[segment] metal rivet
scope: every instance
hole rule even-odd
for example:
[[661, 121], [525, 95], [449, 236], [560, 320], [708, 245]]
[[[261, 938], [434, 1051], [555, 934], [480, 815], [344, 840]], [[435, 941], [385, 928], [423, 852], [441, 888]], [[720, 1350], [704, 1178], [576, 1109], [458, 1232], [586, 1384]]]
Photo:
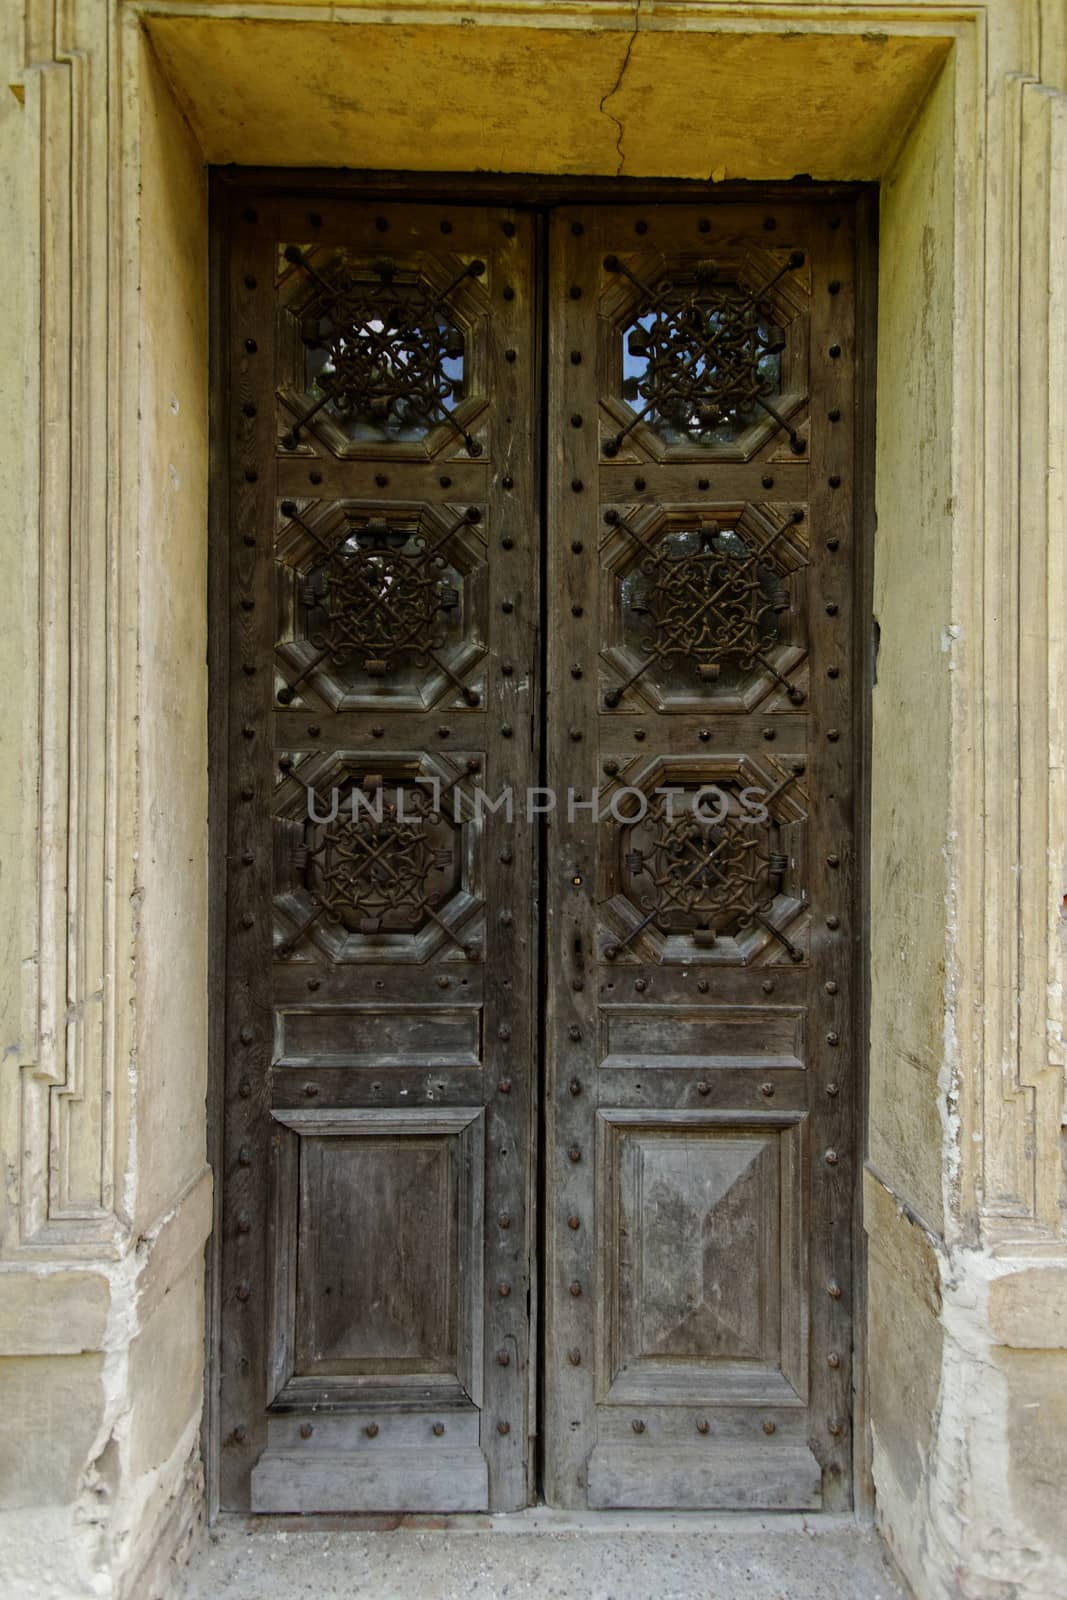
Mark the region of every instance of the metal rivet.
[[501, 1348], [497, 1354], [497, 1363], [503, 1367], [510, 1365], [510, 1354], [508, 1350]]
[[239, 1443], [243, 1443], [247, 1440], [248, 1434], [247, 1429], [244, 1425], [239, 1425], [234, 1428], [232, 1435], [235, 1442]]
[[637, 220], [634, 225], [634, 231], [639, 235], [645, 235], [648, 231], [648, 225], [646, 221], [642, 220]]
[[706, 478], [700, 478], [698, 481], [698, 489], [704, 491], [710, 487], [710, 480]]
[[440, 230], [442, 234], [447, 235], [451, 234], [453, 230], [453, 226], [450, 220], [446, 219], [442, 219], [440, 223]]
[[251, 1288], [247, 1282], [241, 1282], [236, 1289], [236, 1297], [240, 1302], [245, 1302], [250, 1298]]
[[827, 1286], [827, 1291], [831, 1298], [836, 1300], [842, 1298], [842, 1291], [840, 1286], [836, 1279], [831, 1279]]
[[577, 1366], [581, 1364], [581, 1354], [580, 1350], [576, 1348], [572, 1348], [568, 1353], [568, 1361], [573, 1366]]
[[311, 1082], [307, 1082], [304, 1087], [305, 1096], [309, 1098], [317, 1098], [320, 1092], [318, 1084]]
[[510, 286], [505, 286], [502, 292], [502, 296], [504, 300], [509, 302], [514, 300], [515, 296], [515, 290]]
[[511, 490], [514, 486], [514, 478], [510, 475], [505, 475], [502, 479], [502, 485], [505, 490]]
[[501, 1023], [497, 1031], [499, 1039], [505, 1042], [509, 1041], [512, 1036], [512, 1030], [510, 1025], [506, 1023]]
[[256, 353], [258, 348], [256, 340], [252, 338], [249, 338], [244, 341], [244, 347], [247, 353], [251, 354]]
[[838, 742], [840, 738], [840, 732], [837, 728], [832, 728], [827, 731], [827, 740], [834, 743]]
[[515, 363], [517, 356], [517, 351], [513, 348], [509, 348], [504, 351], [505, 359], [508, 363]]
[[772, 1097], [775, 1092], [775, 1086], [771, 1081], [766, 1081], [761, 1084], [760, 1089], [761, 1094], [766, 1097]]
[[834, 616], [838, 614], [839, 608], [837, 602], [828, 602], [825, 607], [826, 614], [830, 616]]
[[247, 1078], [243, 1078], [240, 1082], [238, 1088], [239, 1096], [243, 1098], [249, 1098], [251, 1094], [251, 1081]]
[[762, 488], [769, 489], [774, 486], [774, 478], [770, 475], [766, 475], [761, 478]]
[[836, 666], [832, 666], [827, 668], [827, 676], [832, 680], [836, 680], [840, 675], [840, 668]]
[[833, 359], [837, 359], [841, 354], [841, 348], [839, 344], [834, 344], [829, 347], [828, 355]]
[[832, 1166], [837, 1165], [839, 1158], [836, 1150], [830, 1148], [825, 1151], [824, 1159], [826, 1164]]
[[385, 730], [383, 725], [379, 724], [374, 724], [371, 729], [372, 737], [379, 739], [383, 737]]
[[569, 736], [572, 742], [580, 742], [583, 736], [581, 730], [573, 727], [569, 730]]
[[308, 733], [311, 738], [318, 738], [320, 733], [320, 728], [318, 724], [313, 723], [308, 725]]
[[698, 736], [701, 742], [709, 742], [711, 738], [711, 731], [707, 729], [700, 729]]
[[241, 799], [246, 802], [251, 801], [254, 797], [255, 792], [253, 786], [246, 785], [241, 788], [240, 793]]
[[388, 220], [383, 216], [379, 216], [375, 218], [375, 226], [376, 230], [383, 233], [388, 231], [389, 225]]
[[709, 981], [705, 978], [700, 978], [697, 983], [698, 992], [705, 994], [709, 991]]
[[582, 290], [580, 286], [576, 285], [572, 285], [569, 290], [569, 296], [571, 300], [578, 301], [582, 296]]
[[763, 739], [767, 741], [773, 741], [776, 737], [776, 730], [772, 727], [767, 727], [762, 730]]
[[838, 993], [838, 983], [834, 980], [829, 980], [824, 986], [826, 994], [835, 995]]
[[576, 350], [572, 350], [570, 353], [570, 361], [572, 365], [580, 365], [582, 361], [582, 355], [580, 351]]
[[240, 1030], [239, 1036], [240, 1042], [247, 1045], [253, 1042], [254, 1036], [254, 1031], [251, 1026], [245, 1025]]
[[703, 233], [708, 233], [711, 229], [711, 224], [709, 219], [703, 218], [698, 221], [698, 230]]
[[502, 1078], [498, 1084], [498, 1092], [505, 1095], [510, 1093], [512, 1088], [512, 1081], [508, 1078]]
[[375, 484], [379, 487], [388, 487], [389, 479], [387, 474], [380, 472], [375, 475]]
[[246, 739], [251, 739], [255, 737], [255, 728], [249, 724], [245, 724], [242, 729], [242, 736]]
[[501, 602], [501, 609], [504, 614], [510, 614], [514, 612], [514, 601], [510, 599], [506, 599]]
[[832, 1098], [837, 1097], [839, 1091], [839, 1087], [835, 1080], [827, 1083], [826, 1088], [826, 1094]]
[[762, 1425], [764, 1433], [768, 1435], [773, 1435], [776, 1431], [776, 1424], [769, 1419], [764, 1421]]
[[510, 1432], [510, 1425], [505, 1419], [497, 1423], [497, 1427], [498, 1435], [507, 1436]]
[[579, 478], [574, 478], [571, 482], [572, 491], [577, 493], [582, 492], [584, 486], [583, 481]]
[[619, 763], [613, 759], [609, 759], [603, 763], [603, 772], [610, 777], [617, 775], [619, 768]]
[[501, 229], [506, 237], [511, 238], [515, 236], [516, 232], [516, 226], [514, 222], [509, 219], [506, 219], [501, 222]]
[[568, 1158], [573, 1163], [577, 1163], [581, 1161], [582, 1157], [581, 1149], [577, 1146], [571, 1146], [568, 1151]]
[[832, 931], [838, 929], [840, 925], [840, 921], [839, 917], [835, 915], [831, 915], [826, 918], [826, 927]]
[[501, 863], [508, 864], [513, 860], [513, 852], [511, 847], [505, 846], [498, 853], [498, 859]]
[[836, 295], [840, 292], [841, 284], [839, 280], [833, 278], [828, 285], [828, 292], [832, 295]]
[[241, 925], [246, 929], [250, 929], [255, 926], [255, 919], [254, 914], [247, 912], [241, 916]]
[[580, 1025], [572, 1024], [568, 1028], [568, 1037], [573, 1041], [579, 1041], [582, 1036]]
[[574, 540], [571, 544], [572, 553], [579, 554], [583, 552], [584, 548], [583, 542], [579, 540]]
[[305, 1422], [300, 1425], [299, 1432], [301, 1438], [305, 1440], [311, 1438], [314, 1430], [310, 1423]]
[[581, 414], [575, 413], [570, 416], [570, 423], [573, 428], [577, 429], [582, 427], [583, 421]]
[[834, 407], [828, 413], [828, 420], [832, 423], [836, 423], [840, 420], [841, 416], [840, 408]]
[[835, 1370], [839, 1368], [841, 1363], [839, 1354], [836, 1352], [831, 1352], [827, 1358], [827, 1363], [830, 1368]]
[[[500, 911], [498, 920], [504, 926], [512, 926], [514, 919], [513, 912], [508, 908], [504, 908]], [[506, 1036], [501, 1033], [501, 1037]], [[510, 1030], [507, 1036], [510, 1036]]]
[[762, 981], [761, 985], [762, 991], [769, 994], [773, 992], [775, 987], [774, 980], [769, 978]]
[[578, 1096], [582, 1091], [580, 1080], [575, 1077], [570, 1080], [568, 1087], [572, 1096]]
[[572, 1215], [568, 1217], [567, 1222], [568, 1227], [573, 1231], [577, 1231], [580, 1227], [580, 1218], [576, 1215]]
[[246, 1235], [250, 1233], [252, 1225], [251, 1219], [247, 1213], [242, 1213], [239, 1217], [237, 1223], [237, 1230], [239, 1234]]
[[251, 419], [257, 416], [258, 410], [254, 402], [248, 401], [243, 404], [242, 409], [244, 416]]
[[506, 1298], [510, 1296], [511, 1292], [511, 1286], [509, 1282], [500, 1282], [498, 1285], [498, 1295], [502, 1298]]
[[828, 1423], [828, 1430], [832, 1436], [839, 1436], [843, 1430], [843, 1425], [840, 1419], [836, 1418], [831, 1418]]
[[639, 978], [634, 981], [634, 990], [642, 994], [647, 988], [647, 980], [643, 978]]
[[831, 853], [827, 855], [826, 860], [828, 865], [832, 868], [837, 868], [840, 864], [840, 857], [836, 854]]
[[696, 1428], [699, 1433], [706, 1436], [710, 1430], [710, 1423], [705, 1419], [699, 1419], [696, 1423]]
[[703, 1097], [708, 1095], [710, 1091], [710, 1084], [704, 1080], [700, 1080], [697, 1085], [697, 1093]]
[[445, 725], [440, 725], [437, 730], [438, 737], [443, 738], [449, 738], [451, 729]]
[[309, 473], [309, 481], [314, 485], [320, 485], [323, 480], [322, 472], [318, 470], [311, 470]]
[[826, 1043], [831, 1046], [837, 1046], [840, 1042], [840, 1037], [838, 1033], [832, 1031], [827, 1033], [826, 1038]]
[[831, 474], [828, 479], [829, 486], [833, 489], [840, 487], [841, 481], [840, 475], [836, 474]]
[[364, 1433], [368, 1438], [373, 1439], [377, 1437], [380, 1431], [377, 1423], [373, 1422], [364, 1427]]
[[631, 1424], [633, 1432], [637, 1434], [645, 1433], [646, 1425], [644, 1421], [640, 1419], [633, 1419]]
[[512, 1218], [507, 1214], [503, 1213], [498, 1216], [498, 1226], [502, 1229], [506, 1229], [510, 1228]]
[[577, 1298], [582, 1296], [582, 1286], [577, 1280], [573, 1280], [569, 1286], [569, 1292], [572, 1297]]
[[775, 217], [769, 216], [764, 218], [763, 223], [763, 227], [765, 231], [774, 231], [778, 225]]

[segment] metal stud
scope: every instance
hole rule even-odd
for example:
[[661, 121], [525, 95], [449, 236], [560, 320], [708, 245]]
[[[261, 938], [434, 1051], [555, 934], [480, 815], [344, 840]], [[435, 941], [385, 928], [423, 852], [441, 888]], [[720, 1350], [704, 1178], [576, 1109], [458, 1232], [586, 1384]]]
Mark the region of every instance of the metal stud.
[[369, 1439], [373, 1439], [377, 1437], [379, 1433], [379, 1425], [375, 1422], [370, 1422], [364, 1429], [364, 1433]]
[[643, 1420], [634, 1418], [631, 1424], [633, 1432], [640, 1435], [646, 1431], [646, 1425]]
[[768, 1419], [762, 1423], [763, 1430], [768, 1436], [773, 1435], [776, 1431], [776, 1424], [772, 1420]]
[[568, 1217], [567, 1222], [568, 1227], [573, 1231], [577, 1231], [580, 1227], [580, 1218], [576, 1215], [573, 1214]]
[[573, 1366], [579, 1366], [581, 1363], [581, 1354], [580, 1350], [576, 1348], [572, 1348], [568, 1353], [568, 1361]]
[[571, 1282], [569, 1289], [571, 1296], [575, 1298], [581, 1297], [582, 1293], [582, 1285], [576, 1280]]
[[836, 1149], [830, 1148], [825, 1151], [824, 1160], [827, 1165], [834, 1166], [838, 1164], [839, 1157]]
[[305, 1422], [300, 1425], [299, 1432], [301, 1438], [306, 1440], [312, 1437], [314, 1431], [313, 1426], [309, 1423]]
[[497, 1352], [497, 1361], [500, 1366], [505, 1367], [509, 1366], [511, 1358], [510, 1353], [507, 1349], [503, 1348]]

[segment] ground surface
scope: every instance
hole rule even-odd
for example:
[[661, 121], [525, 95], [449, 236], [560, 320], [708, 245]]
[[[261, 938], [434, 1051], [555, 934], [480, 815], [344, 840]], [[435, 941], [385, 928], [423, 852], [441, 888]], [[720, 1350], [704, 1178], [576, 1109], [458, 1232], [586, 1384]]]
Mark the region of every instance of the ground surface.
[[180, 1600], [388, 1600], [526, 1600], [836, 1600], [905, 1600], [881, 1546], [873, 1533], [837, 1518], [818, 1529], [801, 1517], [655, 1520], [621, 1515], [601, 1532], [573, 1521], [561, 1524], [528, 1516], [497, 1519], [485, 1529], [308, 1532], [230, 1524], [207, 1535], [180, 1582]]

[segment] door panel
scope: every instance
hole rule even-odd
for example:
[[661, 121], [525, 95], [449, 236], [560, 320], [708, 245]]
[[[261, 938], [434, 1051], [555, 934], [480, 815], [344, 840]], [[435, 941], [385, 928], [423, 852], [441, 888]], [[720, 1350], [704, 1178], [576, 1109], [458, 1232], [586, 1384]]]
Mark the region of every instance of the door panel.
[[550, 1502], [571, 1507], [840, 1507], [849, 1503], [850, 1273], [854, 1061], [850, 980], [854, 939], [851, 461], [854, 245], [848, 208], [810, 204], [560, 209], [550, 229], [548, 594], [553, 623], [547, 659], [548, 779], [562, 797], [548, 825], [545, 1279], [545, 1485]]
[[481, 806], [477, 795], [532, 783], [539, 561], [532, 220], [488, 208], [382, 205], [248, 193], [236, 198], [228, 234], [228, 866], [227, 1062], [223, 1196], [222, 1502], [225, 1508], [273, 1511], [513, 1509], [529, 1500], [528, 1323], [535, 857], [531, 830]]

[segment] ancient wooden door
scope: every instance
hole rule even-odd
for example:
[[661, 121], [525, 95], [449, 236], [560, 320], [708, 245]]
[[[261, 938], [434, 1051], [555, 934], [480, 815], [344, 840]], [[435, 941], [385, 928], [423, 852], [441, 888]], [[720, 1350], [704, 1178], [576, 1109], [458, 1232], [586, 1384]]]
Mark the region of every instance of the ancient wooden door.
[[853, 222], [849, 207], [821, 202], [632, 208], [414, 204], [221, 185], [220, 394], [215, 727], [225, 825], [226, 917], [221, 1020], [220, 1500], [224, 1508], [285, 1512], [514, 1509], [534, 1501], [592, 1507], [840, 1507], [849, 1499], [853, 1050], [850, 973], [855, 942], [853, 599]]

